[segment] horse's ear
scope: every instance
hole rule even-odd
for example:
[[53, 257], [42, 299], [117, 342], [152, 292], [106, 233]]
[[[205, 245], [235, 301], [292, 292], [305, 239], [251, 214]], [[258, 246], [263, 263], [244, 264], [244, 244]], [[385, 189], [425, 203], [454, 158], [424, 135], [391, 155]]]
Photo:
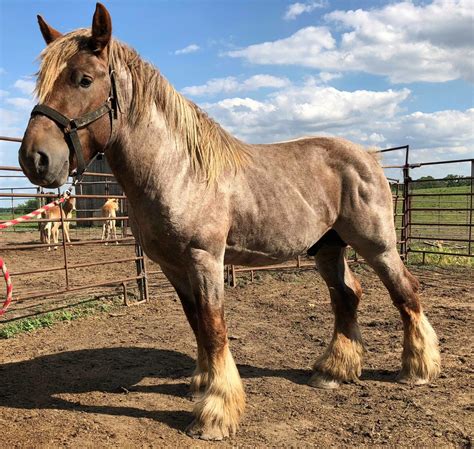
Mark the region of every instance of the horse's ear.
[[111, 17], [105, 6], [100, 3], [97, 3], [95, 12], [93, 18], [92, 27], [91, 48], [94, 53], [100, 55], [110, 42], [112, 33], [112, 26]]
[[52, 42], [63, 35], [61, 33], [53, 28], [45, 22], [41, 15], [37, 15], [37, 18], [41, 33], [47, 45], [48, 45]]

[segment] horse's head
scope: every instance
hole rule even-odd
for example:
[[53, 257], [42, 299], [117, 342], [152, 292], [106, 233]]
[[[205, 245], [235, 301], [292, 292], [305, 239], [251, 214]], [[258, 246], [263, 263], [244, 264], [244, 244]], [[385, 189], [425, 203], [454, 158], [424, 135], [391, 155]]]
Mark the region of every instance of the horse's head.
[[119, 208], [119, 202], [118, 198], [114, 198], [107, 200], [106, 204], [110, 206], [109, 207], [115, 210], [118, 210]]
[[47, 45], [41, 56], [42, 60], [37, 82], [37, 92], [40, 102], [33, 110], [19, 152], [19, 162], [24, 172], [32, 183], [47, 187], [57, 187], [65, 183], [68, 175], [76, 168], [83, 168], [82, 157], [86, 162], [107, 146], [111, 135], [111, 102], [112, 83], [109, 71], [109, 55], [112, 25], [110, 15], [103, 5], [97, 3], [91, 30], [79, 30], [63, 35], [50, 26], [38, 15], [38, 20], [41, 32]]
[[69, 198], [65, 201], [67, 201], [69, 205], [69, 209], [72, 211], [76, 211], [77, 210], [76, 205], [76, 199], [74, 196], [73, 198]]

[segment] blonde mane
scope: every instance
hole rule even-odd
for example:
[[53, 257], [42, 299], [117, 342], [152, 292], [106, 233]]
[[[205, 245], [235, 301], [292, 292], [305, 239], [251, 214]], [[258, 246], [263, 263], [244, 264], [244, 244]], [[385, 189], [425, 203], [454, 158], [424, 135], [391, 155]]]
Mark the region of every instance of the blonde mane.
[[[109, 54], [110, 65], [115, 68], [123, 67], [130, 73], [133, 91], [128, 116], [130, 124], [137, 125], [148, 118], [154, 104], [163, 112], [170, 128], [181, 141], [188, 152], [193, 169], [203, 174], [206, 182], [215, 182], [222, 172], [229, 170], [235, 173], [248, 162], [249, 156], [246, 144], [233, 137], [196, 105], [177, 92], [153, 65], [143, 60], [135, 50], [112, 38]], [[61, 37], [50, 43], [40, 55], [41, 62], [37, 80], [36, 93], [41, 103], [47, 101], [53, 89], [54, 83], [66, 66], [68, 60], [80, 51], [88, 48], [88, 42], [91, 35], [90, 29], [79, 29]]]

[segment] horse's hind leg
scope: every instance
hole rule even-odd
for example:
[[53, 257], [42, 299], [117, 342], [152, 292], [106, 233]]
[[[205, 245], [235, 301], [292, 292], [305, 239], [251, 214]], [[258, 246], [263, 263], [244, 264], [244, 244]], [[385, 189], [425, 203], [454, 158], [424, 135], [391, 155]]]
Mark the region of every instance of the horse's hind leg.
[[334, 333], [328, 348], [319, 358], [314, 365], [314, 373], [309, 382], [311, 386], [322, 388], [337, 388], [340, 382], [357, 380], [361, 373], [362, 358], [364, 350], [361, 336], [357, 320], [357, 309], [362, 293], [361, 286], [350, 270], [344, 256], [346, 248], [339, 246], [323, 246], [316, 255], [316, 261], [319, 272], [327, 284], [335, 317]]
[[102, 234], [101, 239], [103, 242], [106, 236], [107, 222], [107, 221], [106, 219], [103, 223], [102, 230]]
[[352, 246], [374, 269], [388, 290], [394, 304], [398, 309], [402, 317], [404, 329], [404, 339], [400, 380], [418, 384], [428, 382], [437, 376], [440, 370], [440, 357], [437, 336], [423, 313], [418, 294], [419, 284], [415, 277], [406, 269], [396, 249], [397, 240], [393, 218], [392, 193], [380, 167], [372, 160], [372, 170], [352, 177], [353, 184], [348, 183], [341, 200], [341, 213], [333, 228], [344, 241]]
[[105, 226], [104, 231], [105, 244], [106, 246], [108, 245], [108, 241], [110, 238], [110, 220], [107, 220], [104, 225]]
[[367, 261], [371, 265], [387, 288], [394, 304], [400, 312], [404, 328], [404, 337], [402, 359], [402, 367], [399, 377], [399, 381], [417, 384], [424, 384], [436, 378], [440, 371], [440, 356], [437, 336], [423, 312], [421, 304], [418, 296], [419, 282], [408, 270], [403, 263], [394, 245], [389, 249], [383, 251], [363, 250], [362, 254]]
[[53, 239], [55, 246], [54, 245], [54, 250], [56, 250], [58, 249], [59, 237], [59, 222], [58, 224], [57, 222], [53, 224], [52, 229], [52, 233]]
[[116, 220], [113, 220], [112, 226], [113, 232], [113, 237], [114, 239], [116, 244], [118, 245], [118, 243], [119, 243], [117, 239], [116, 228]]

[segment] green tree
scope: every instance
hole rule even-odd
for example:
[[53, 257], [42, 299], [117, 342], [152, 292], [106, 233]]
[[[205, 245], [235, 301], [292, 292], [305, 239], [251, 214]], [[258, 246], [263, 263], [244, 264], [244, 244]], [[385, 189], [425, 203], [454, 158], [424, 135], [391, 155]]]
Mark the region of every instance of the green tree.
[[412, 185], [414, 189], [420, 188], [418, 189], [428, 188], [432, 188], [436, 186], [436, 182], [434, 177], [429, 175], [427, 176], [423, 176], [416, 180], [417, 181], [423, 181], [421, 182], [416, 182]]
[[448, 187], [458, 186], [465, 185], [469, 185], [469, 180], [464, 178], [464, 176], [460, 175], [449, 174], [443, 179], [447, 180], [446, 185]]
[[19, 204], [15, 209], [18, 214], [26, 214], [38, 209], [39, 205], [38, 199], [34, 198], [28, 200], [23, 203]]

